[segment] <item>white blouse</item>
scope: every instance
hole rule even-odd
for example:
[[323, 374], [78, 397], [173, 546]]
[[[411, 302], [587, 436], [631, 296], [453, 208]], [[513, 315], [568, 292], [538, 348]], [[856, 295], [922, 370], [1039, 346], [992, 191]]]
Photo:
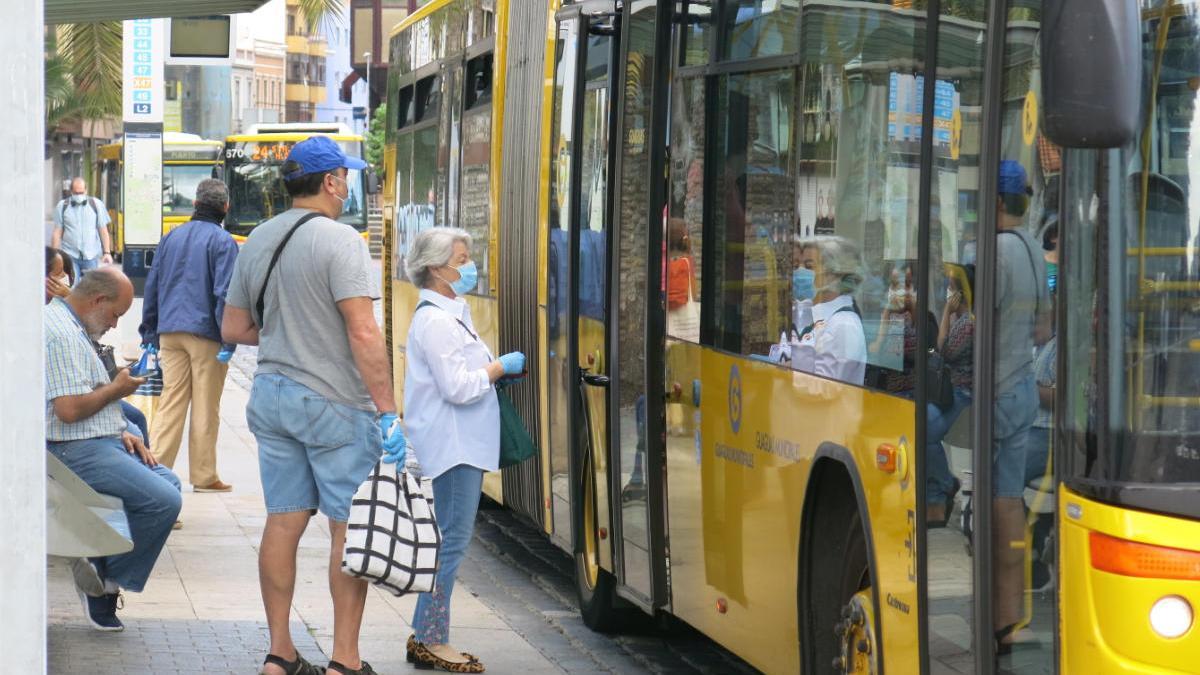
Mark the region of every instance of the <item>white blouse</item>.
[[849, 295], [842, 295], [830, 301], [812, 305], [812, 329], [802, 336], [797, 344], [793, 342], [791, 352], [792, 368], [857, 385], [864, 384], [867, 358], [866, 342], [861, 320], [857, 313], [847, 308], [853, 308], [853, 298]]
[[468, 305], [461, 299], [451, 299], [428, 289], [420, 291], [419, 300], [434, 303], [416, 311], [408, 333], [404, 390], [404, 419], [406, 436], [424, 477], [431, 479], [460, 464], [467, 464], [489, 472], [498, 469], [500, 424], [499, 406], [494, 388], [486, 370], [493, 357], [473, 326]]

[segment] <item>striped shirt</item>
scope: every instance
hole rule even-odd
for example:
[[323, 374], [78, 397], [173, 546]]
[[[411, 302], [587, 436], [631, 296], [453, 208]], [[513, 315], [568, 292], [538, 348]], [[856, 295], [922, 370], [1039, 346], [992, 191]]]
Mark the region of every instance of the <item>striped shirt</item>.
[[62, 422], [54, 412], [53, 400], [63, 396], [85, 395], [110, 382], [106, 369], [93, 348], [90, 340], [71, 307], [63, 299], [55, 298], [44, 308], [44, 328], [46, 343], [46, 439], [51, 442], [89, 439], [110, 436], [119, 436], [127, 426], [118, 401], [113, 401], [91, 417], [74, 423]]

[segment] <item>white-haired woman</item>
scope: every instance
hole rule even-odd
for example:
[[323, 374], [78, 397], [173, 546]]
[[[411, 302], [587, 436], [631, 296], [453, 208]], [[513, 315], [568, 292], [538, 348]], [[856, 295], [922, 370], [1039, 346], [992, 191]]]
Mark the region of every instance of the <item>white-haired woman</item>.
[[858, 385], [864, 383], [867, 353], [862, 321], [853, 296], [863, 279], [861, 258], [855, 245], [844, 237], [820, 235], [802, 241], [800, 246], [801, 264], [813, 272], [815, 294], [811, 311], [812, 325], [800, 327], [799, 342], [792, 346], [792, 368]]
[[475, 289], [478, 278], [475, 264], [471, 260], [471, 236], [461, 229], [438, 227], [420, 232], [411, 243], [406, 261], [406, 274], [422, 291], [407, 337], [404, 403], [406, 433], [424, 476], [432, 480], [436, 513], [442, 540], [434, 592], [419, 595], [413, 622], [414, 633], [407, 641], [407, 659], [419, 667], [432, 667], [451, 672], [482, 673], [485, 666], [472, 655], [455, 650], [448, 643], [450, 598], [457, 569], [471, 539], [484, 472], [498, 469], [499, 455], [500, 417], [495, 385], [500, 379], [521, 377], [525, 366], [525, 355], [515, 351], [494, 359], [485, 344], [479, 339], [463, 296]]

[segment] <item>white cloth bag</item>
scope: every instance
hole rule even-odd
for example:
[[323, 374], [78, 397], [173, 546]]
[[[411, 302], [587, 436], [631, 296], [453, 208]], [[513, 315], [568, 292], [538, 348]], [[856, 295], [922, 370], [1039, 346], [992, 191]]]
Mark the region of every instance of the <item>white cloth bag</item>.
[[398, 596], [408, 593], [432, 591], [438, 567], [438, 552], [442, 538], [434, 516], [432, 496], [423, 493], [416, 478], [407, 472], [396, 473], [396, 464], [380, 461], [359, 488], [353, 499], [347, 524], [341, 569], [343, 573], [366, 580]]

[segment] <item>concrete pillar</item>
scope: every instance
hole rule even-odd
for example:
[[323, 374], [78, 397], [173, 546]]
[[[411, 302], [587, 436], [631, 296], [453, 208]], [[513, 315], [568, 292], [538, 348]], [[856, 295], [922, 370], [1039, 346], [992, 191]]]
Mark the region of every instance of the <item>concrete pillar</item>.
[[0, 266], [0, 437], [0, 535], [5, 553], [0, 557], [0, 662], [28, 672], [45, 672], [46, 662], [45, 455], [44, 426], [44, 346], [42, 337], [44, 178], [43, 156], [44, 122], [43, 75], [43, 0], [4, 0], [4, 21], [0, 23], [0, 44], [5, 44], [5, 57], [0, 67], [0, 87], [7, 103], [0, 106], [0, 157], [6, 157], [8, 169], [0, 183], [0, 200], [10, 218], [0, 231], [4, 261]]

